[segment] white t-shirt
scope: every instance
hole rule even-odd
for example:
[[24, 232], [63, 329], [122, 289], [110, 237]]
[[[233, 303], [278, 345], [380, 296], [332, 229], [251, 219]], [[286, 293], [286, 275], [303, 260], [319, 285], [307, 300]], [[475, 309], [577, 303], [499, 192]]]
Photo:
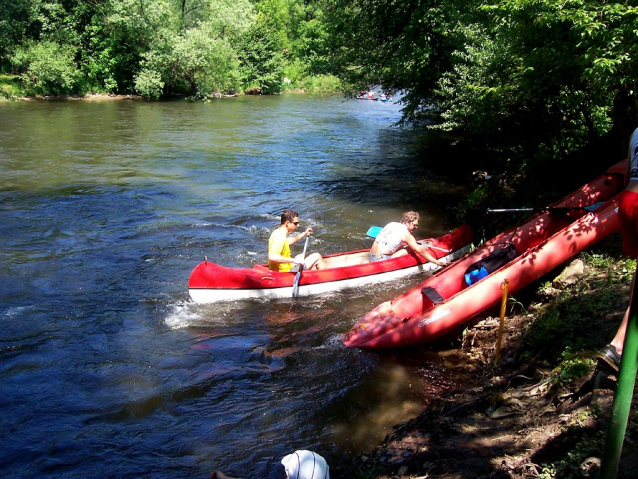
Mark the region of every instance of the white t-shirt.
[[403, 243], [402, 238], [403, 234], [408, 231], [407, 225], [397, 222], [391, 222], [383, 228], [377, 236], [376, 241], [378, 244], [388, 249], [390, 251], [389, 255], [395, 253]]

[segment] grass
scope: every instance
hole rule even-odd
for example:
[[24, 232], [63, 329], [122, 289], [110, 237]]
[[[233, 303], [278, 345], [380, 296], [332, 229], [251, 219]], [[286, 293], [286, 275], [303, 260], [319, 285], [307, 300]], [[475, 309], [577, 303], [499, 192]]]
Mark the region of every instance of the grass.
[[[541, 302], [533, 307], [537, 319], [528, 325], [525, 337], [525, 351], [532, 355], [542, 351], [544, 357], [553, 362], [565, 360], [571, 355], [565, 352], [569, 350], [573, 356], [579, 353], [595, 351], [602, 346], [601, 342], [613, 338], [613, 329], [620, 321], [615, 316], [621, 315], [624, 307], [628, 305], [628, 288], [637, 264], [632, 259], [616, 258], [606, 253], [583, 253], [578, 257], [585, 263], [585, 274], [576, 284], [557, 293], [551, 301]], [[539, 292], [547, 291], [551, 285], [547, 283], [540, 285]]]
[[[533, 357], [545, 357], [549, 364], [557, 364], [550, 376], [551, 383], [556, 387], [578, 383], [581, 379], [590, 375], [596, 364], [594, 357], [596, 351], [612, 337], [628, 302], [629, 287], [633, 273], [636, 269], [636, 261], [618, 257], [619, 234], [617, 236], [601, 243], [595, 251], [581, 253], [579, 257], [585, 264], [585, 273], [578, 283], [562, 291], [551, 299], [533, 307], [536, 318], [527, 328], [520, 359], [524, 360]], [[558, 460], [540, 464], [542, 469], [538, 477], [545, 479], [592, 477], [598, 466], [590, 464], [592, 457], [601, 457], [606, 430], [596, 431], [584, 426], [571, 425], [579, 431], [580, 439], [571, 447], [566, 448], [564, 456]], [[635, 436], [638, 430], [636, 420], [638, 413], [634, 407], [629, 417], [628, 437]], [[539, 293], [550, 289], [550, 283], [540, 284]], [[593, 408], [586, 413], [598, 415]]]
[[292, 88], [293, 89], [304, 91], [317, 96], [327, 95], [331, 95], [336, 93], [342, 91], [342, 84], [336, 77], [329, 75], [323, 75], [319, 76], [309, 76], [298, 80]]
[[14, 99], [19, 98], [24, 96], [24, 90], [23, 92], [21, 81], [19, 77], [14, 75], [0, 75], [0, 99]]
[[591, 464], [588, 463], [588, 459], [598, 456], [604, 445], [604, 431], [599, 431], [595, 433], [584, 434], [582, 438], [571, 450], [567, 452], [564, 458], [549, 464], [543, 465], [541, 472], [538, 477], [541, 479], [553, 479], [557, 478], [570, 479], [576, 479], [584, 477], [592, 477], [591, 472]]

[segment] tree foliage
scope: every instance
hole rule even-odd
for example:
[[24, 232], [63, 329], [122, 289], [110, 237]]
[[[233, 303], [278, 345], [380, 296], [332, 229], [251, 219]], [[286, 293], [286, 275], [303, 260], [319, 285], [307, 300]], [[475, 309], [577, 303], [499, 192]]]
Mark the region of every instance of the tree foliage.
[[[242, 74], [248, 85], [256, 87], [263, 93], [278, 93], [281, 89], [283, 78], [283, 66], [282, 39], [278, 32], [271, 30], [267, 22], [263, 20], [258, 20], [249, 31], [244, 39], [241, 52], [242, 64]], [[263, 18], [263, 13], [258, 16]]]
[[[527, 163], [567, 158], [586, 145], [614, 136], [625, 140], [637, 123], [638, 1], [548, 0], [123, 0], [13, 0], [0, 8], [0, 67], [20, 75], [28, 91], [41, 94], [100, 92], [137, 93], [154, 98], [178, 94], [199, 98], [239, 92], [249, 87], [267, 94], [314, 83], [307, 76], [333, 74], [343, 80], [352, 93], [373, 86], [403, 93], [403, 122], [412, 125], [426, 120], [430, 127], [459, 133], [501, 153], [505, 161], [524, 168]], [[334, 85], [329, 78], [322, 84]]]
[[0, 66], [3, 71], [9, 55], [13, 46], [21, 42], [30, 23], [29, 0], [16, 0], [4, 3], [0, 17]]
[[[307, 13], [313, 8], [301, 0], [113, 0], [12, 0], [6, 8], [0, 9], [0, 67], [23, 76], [27, 90], [44, 94], [99, 92], [136, 93], [156, 98], [178, 94], [199, 98], [215, 95], [236, 93], [248, 86], [257, 87], [263, 92], [275, 93], [281, 90], [285, 71], [290, 68], [302, 75], [307, 75], [306, 60], [296, 53], [302, 51], [295, 46], [306, 42], [298, 36], [304, 34]], [[46, 61], [51, 60], [50, 69], [45, 68]]]
[[324, 7], [326, 27], [328, 31], [326, 47], [330, 70], [345, 78], [354, 91], [374, 85], [380, 85], [389, 90], [405, 90], [406, 120], [416, 120], [422, 105], [430, 102], [437, 81], [442, 73], [449, 70], [452, 54], [459, 46], [456, 25], [461, 19], [461, 12], [465, 11], [472, 2], [463, 0], [408, 0], [399, 2], [382, 0], [326, 0]]
[[611, 135], [626, 142], [630, 131], [638, 125], [636, 98], [638, 32], [636, 2], [599, 2], [588, 0], [508, 0], [496, 2], [469, 0], [326, 0], [322, 3], [327, 14], [329, 68], [348, 80], [352, 93], [375, 84], [389, 90], [405, 90], [404, 122], [415, 123], [435, 116], [439, 120], [429, 126], [462, 134], [504, 153], [505, 157], [522, 167], [529, 160], [567, 158], [584, 146]]
[[74, 49], [67, 45], [61, 45], [53, 41], [44, 41], [42, 42], [32, 42], [27, 44], [12, 57], [12, 61], [18, 65], [25, 65], [25, 70], [22, 75], [22, 79], [28, 91], [37, 95], [63, 95], [74, 92], [78, 73], [74, 61]]

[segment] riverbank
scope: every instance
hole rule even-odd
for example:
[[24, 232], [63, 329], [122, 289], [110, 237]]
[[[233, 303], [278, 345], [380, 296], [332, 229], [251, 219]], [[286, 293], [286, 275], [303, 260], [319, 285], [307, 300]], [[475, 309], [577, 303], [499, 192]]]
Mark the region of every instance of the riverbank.
[[6, 88], [0, 89], [0, 100], [9, 101], [70, 101], [79, 100], [96, 102], [130, 100], [142, 100], [142, 96], [129, 94], [124, 95], [118, 94], [94, 93], [83, 95], [67, 95], [45, 96], [35, 95], [37, 96], [23, 96], [22, 93], [14, 89]]
[[[595, 249], [579, 256], [584, 265], [584, 273], [575, 284], [559, 290], [552, 286], [551, 281], [560, 271], [511, 298], [504, 322], [501, 358], [494, 360], [500, 320], [498, 316], [487, 316], [463, 332], [458, 342], [460, 360], [457, 367], [467, 376], [466, 387], [447, 392], [425, 404], [423, 412], [411, 421], [395, 426], [380, 446], [369, 454], [357, 458], [356, 467], [364, 477], [379, 479], [400, 478], [541, 478], [597, 477], [616, 383], [616, 377], [596, 366], [595, 353], [613, 337], [627, 305], [631, 275], [635, 268], [634, 261], [619, 258], [620, 235], [616, 234]], [[633, 477], [636, 465], [638, 430], [636, 409], [632, 407], [618, 478]]]
[[[40, 100], [57, 101], [79, 100], [96, 101], [135, 100], [143, 100], [144, 96], [133, 94], [88, 93], [84, 95], [27, 95], [23, 88], [21, 80], [19, 76], [11, 75], [0, 75], [0, 101], [36, 101]], [[307, 80], [308, 85], [303, 87], [289, 88], [283, 90], [278, 94], [284, 94], [288, 93], [297, 94], [330, 95], [341, 93], [341, 89], [337, 87], [334, 83], [321, 78]], [[241, 95], [261, 95], [261, 88], [252, 88], [247, 90]], [[227, 95], [218, 93], [210, 96], [207, 100], [214, 98], [227, 98], [241, 96], [238, 94]], [[177, 98], [186, 98], [183, 95], [172, 98], [163, 98], [163, 100], [171, 100]]]
[[24, 97], [23, 99], [28, 101], [47, 100], [55, 101], [76, 100], [80, 100], [96, 102], [129, 100], [142, 100], [143, 98], [138, 95], [134, 95], [126, 94], [128, 95], [106, 94], [88, 94], [81, 96], [68, 95], [52, 96], [46, 96]]

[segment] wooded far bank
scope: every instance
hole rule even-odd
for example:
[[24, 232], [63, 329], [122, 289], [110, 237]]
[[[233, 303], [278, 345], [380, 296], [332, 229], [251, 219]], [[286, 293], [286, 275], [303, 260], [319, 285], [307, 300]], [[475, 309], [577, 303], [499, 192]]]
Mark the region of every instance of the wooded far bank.
[[[511, 0], [487, 3], [475, 0], [124, 0], [12, 0], [0, 9], [0, 68], [2, 73], [19, 77], [19, 86], [2, 87], [3, 96], [10, 97], [18, 91], [31, 95], [135, 94], [150, 98], [182, 96], [198, 99], [256, 91], [266, 95], [287, 90], [343, 91], [349, 95], [373, 86], [391, 92], [404, 91], [404, 124], [423, 124], [463, 139], [469, 145], [490, 152], [487, 167], [510, 178], [529, 178], [549, 170], [585, 181], [592, 175], [586, 166], [600, 163], [596, 173], [625, 155], [629, 133], [637, 126], [638, 48], [638, 2], [598, 2], [582, 0]], [[480, 204], [482, 192], [477, 191], [475, 201]]]

